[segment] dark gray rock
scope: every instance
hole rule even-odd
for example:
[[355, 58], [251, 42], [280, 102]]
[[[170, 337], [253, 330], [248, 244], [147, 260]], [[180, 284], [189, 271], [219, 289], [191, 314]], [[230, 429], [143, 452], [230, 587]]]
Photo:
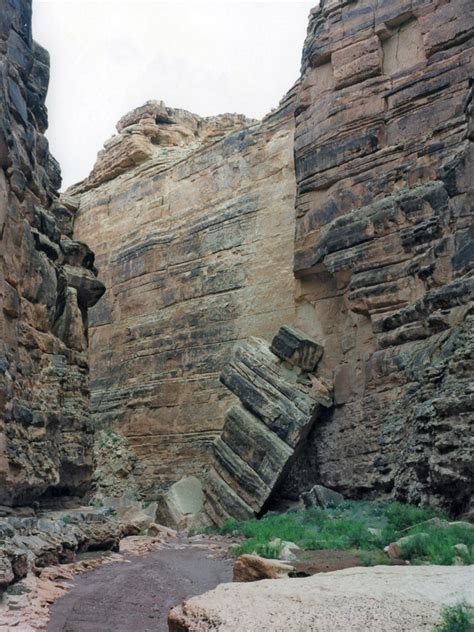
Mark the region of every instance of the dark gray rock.
[[317, 507], [324, 509], [337, 506], [344, 501], [344, 496], [337, 492], [321, 485], [315, 485], [308, 491], [301, 494], [301, 497], [304, 503], [305, 507]]

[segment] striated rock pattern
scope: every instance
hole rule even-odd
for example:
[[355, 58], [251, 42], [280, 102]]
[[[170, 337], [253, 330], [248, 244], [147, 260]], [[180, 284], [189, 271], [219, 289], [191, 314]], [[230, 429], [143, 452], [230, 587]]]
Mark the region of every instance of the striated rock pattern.
[[[149, 500], [186, 475], [202, 476], [211, 461], [213, 441], [220, 432], [232, 395], [219, 382], [220, 372], [228, 360], [235, 342], [253, 335], [271, 336], [283, 323], [292, 321], [294, 312], [293, 240], [294, 236], [293, 96], [291, 92], [276, 111], [257, 124], [232, 114], [207, 120], [153, 101], [125, 116], [118, 124], [119, 134], [101, 157], [89, 178], [69, 192], [79, 195], [80, 205], [74, 228], [79, 238], [88, 239], [97, 255], [97, 265], [108, 290], [90, 316], [90, 341], [93, 413], [96, 424], [122, 434], [140, 466], [135, 478], [141, 482], [140, 491]], [[151, 150], [152, 156], [118, 176], [114, 167], [127, 157], [128, 130]], [[137, 131], [145, 125], [148, 136]], [[121, 157], [113, 156], [114, 151], [123, 151]]]
[[98, 155], [97, 160], [89, 177], [71, 190], [76, 193], [96, 187], [102, 183], [111, 180], [146, 161], [153, 160], [154, 164], [161, 167], [178, 161], [202, 146], [213, 143], [232, 131], [257, 122], [238, 114], [226, 114], [213, 117], [203, 118], [186, 111], [166, 107], [163, 101], [152, 100], [128, 113], [119, 120], [116, 127], [118, 133], [108, 140]]
[[230, 518], [244, 520], [259, 515], [272, 495], [282, 482], [295, 456], [301, 448], [322, 410], [332, 406], [330, 389], [312, 374], [322, 354], [321, 347], [296, 330], [284, 326], [271, 344], [277, 355], [271, 352], [265, 340], [252, 338], [236, 348], [233, 359], [222, 369], [221, 380], [239, 399], [240, 403], [232, 406], [227, 413], [222, 434], [214, 444], [215, 459], [208, 474], [204, 491], [206, 498], [205, 510], [216, 524], [221, 525]]
[[[312, 11], [303, 51], [302, 76], [277, 110], [257, 124], [232, 115], [206, 120], [152, 101], [125, 116], [118, 124], [118, 134], [105, 146], [91, 175], [71, 192], [81, 196], [75, 227], [78, 237], [91, 240], [109, 291], [93, 313], [91, 339], [94, 414], [97, 424], [121, 432], [140, 466], [141, 491], [149, 498], [184, 476], [201, 474], [212, 461], [211, 445], [222, 427], [232, 397], [217, 381], [235, 342], [258, 336], [268, 341], [281, 324], [297, 326], [325, 347], [316, 374], [334, 384], [334, 407], [323, 410], [279, 492], [294, 498], [318, 483], [352, 497], [389, 495], [404, 501], [438, 503], [456, 514], [470, 511], [474, 455], [468, 439], [473, 415], [472, 378], [472, 139], [473, 5], [469, 0], [324, 0]], [[231, 408], [232, 427], [251, 428], [253, 409]], [[286, 361], [300, 355], [297, 342], [289, 332], [278, 343]], [[318, 352], [305, 349], [302, 358]]]
[[473, 257], [472, 228], [472, 109], [470, 81], [473, 72], [473, 3], [462, 0], [443, 2], [426, 0], [386, 2], [343, 0], [324, 3], [312, 12], [303, 54], [303, 74], [297, 100], [295, 155], [297, 187], [296, 208], [295, 274], [299, 277], [298, 322], [308, 333], [316, 332], [325, 347], [324, 370], [334, 375], [335, 411], [315, 429], [309, 446], [288, 482], [288, 491], [299, 489], [309, 479], [352, 495], [388, 493], [409, 502], [439, 502], [455, 512], [467, 511], [472, 490], [474, 454], [468, 438], [473, 417], [472, 376], [472, 261]]
[[45, 100], [49, 78], [49, 57], [47, 52], [31, 38], [31, 0], [1, 0], [0, 5], [0, 504], [27, 502], [46, 493], [82, 494], [93, 472], [93, 429], [88, 412], [87, 312], [105, 290], [97, 279], [93, 254], [85, 244], [74, 240], [72, 234], [74, 207], [70, 201], [60, 203], [57, 193], [61, 180], [58, 164], [50, 154], [44, 133], [47, 126]]

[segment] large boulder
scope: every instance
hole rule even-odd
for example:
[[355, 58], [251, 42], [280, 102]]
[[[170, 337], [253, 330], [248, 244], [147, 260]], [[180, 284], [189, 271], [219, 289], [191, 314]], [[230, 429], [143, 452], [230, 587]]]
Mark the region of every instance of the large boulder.
[[158, 514], [160, 521], [179, 530], [207, 526], [209, 523], [203, 511], [204, 503], [204, 496], [201, 482], [196, 476], [190, 476], [182, 479], [173, 484], [164, 496], [163, 501], [159, 507]]
[[224, 368], [220, 378], [223, 384], [239, 398], [240, 403], [232, 405], [227, 412], [222, 434], [214, 443], [214, 462], [208, 473], [204, 492], [206, 497], [205, 508], [212, 521], [220, 525], [230, 518], [241, 520], [258, 516], [273, 493], [280, 485], [311, 430], [325, 409], [332, 406], [331, 388], [311, 373], [322, 354], [322, 347], [297, 329], [282, 327], [272, 343], [272, 349], [264, 339], [252, 338], [236, 346], [233, 356]]
[[171, 611], [168, 619], [170, 632], [226, 632], [232, 630], [271, 632], [319, 630], [323, 632], [361, 630], [365, 632], [400, 631], [420, 632], [431, 629], [441, 621], [441, 609], [463, 600], [474, 606], [474, 594], [472, 590], [473, 574], [472, 567], [417, 566], [378, 566], [370, 568], [352, 568], [329, 573], [323, 573], [304, 578], [281, 579], [277, 581], [261, 581], [254, 583], [234, 583], [222, 584], [210, 592], [188, 599]]

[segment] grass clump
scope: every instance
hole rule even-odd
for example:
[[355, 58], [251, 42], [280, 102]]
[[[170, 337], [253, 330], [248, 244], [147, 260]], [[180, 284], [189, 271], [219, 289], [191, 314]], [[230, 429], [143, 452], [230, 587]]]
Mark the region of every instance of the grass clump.
[[404, 531], [416, 525], [434, 518], [442, 518], [443, 514], [438, 509], [430, 507], [417, 507], [403, 504], [398, 502], [388, 504], [385, 515], [386, 515], [388, 526], [393, 528], [396, 531]]
[[426, 562], [439, 565], [451, 565], [456, 563], [458, 558], [463, 564], [474, 564], [474, 529], [467, 525], [448, 525], [439, 527], [419, 525], [411, 530], [408, 537], [401, 545], [401, 557], [415, 564]]
[[435, 632], [474, 632], [474, 610], [465, 603], [461, 603], [454, 606], [444, 608], [442, 612], [442, 623], [435, 628]]
[[327, 549], [350, 550], [358, 554], [365, 566], [389, 562], [383, 550], [385, 546], [400, 539], [401, 557], [416, 565], [426, 563], [448, 565], [459, 563], [474, 564], [474, 531], [470, 525], [449, 523], [438, 509], [409, 506], [394, 502], [346, 501], [336, 507], [325, 509], [313, 508], [279, 514], [269, 514], [259, 520], [255, 519], [239, 522], [229, 519], [217, 533], [241, 535], [247, 539], [233, 550], [235, 554], [255, 553], [268, 558], [278, 557], [280, 551], [272, 539], [293, 542], [301, 548], [318, 550]]

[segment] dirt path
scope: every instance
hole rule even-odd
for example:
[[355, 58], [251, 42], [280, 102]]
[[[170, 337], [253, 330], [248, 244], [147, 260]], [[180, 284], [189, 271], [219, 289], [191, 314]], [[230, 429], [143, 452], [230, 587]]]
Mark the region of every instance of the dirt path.
[[197, 595], [213, 588], [220, 583], [231, 581], [232, 574], [231, 563], [222, 559], [216, 559], [216, 552], [204, 544], [188, 543], [183, 544], [177, 543], [143, 556], [128, 557], [128, 563], [113, 563], [75, 578], [72, 590], [52, 605], [47, 632], [164, 632], [168, 631], [167, 620], [169, 609], [187, 597]]

